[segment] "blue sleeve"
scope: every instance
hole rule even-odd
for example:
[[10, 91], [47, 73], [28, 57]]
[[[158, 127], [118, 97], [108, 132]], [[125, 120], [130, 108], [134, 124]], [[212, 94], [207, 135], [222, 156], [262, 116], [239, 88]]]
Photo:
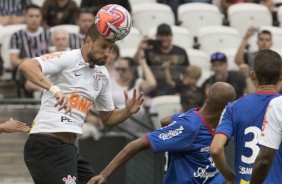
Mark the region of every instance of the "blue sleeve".
[[177, 119], [182, 113], [178, 112], [179, 113], [175, 113], [172, 117], [170, 121], [170, 123], [171, 123]]
[[223, 110], [219, 124], [216, 129], [215, 133], [218, 134], [222, 134], [226, 135], [228, 139], [231, 139], [233, 136], [233, 128], [232, 113], [232, 109], [230, 104], [228, 104], [224, 110]]
[[189, 150], [193, 142], [197, 135], [201, 125], [200, 123], [191, 121], [188, 119], [184, 117], [180, 117], [175, 121], [173, 121], [170, 125], [147, 134], [147, 138], [150, 143], [152, 150], [156, 153], [170, 151], [172, 152], [177, 151], [184, 151]]

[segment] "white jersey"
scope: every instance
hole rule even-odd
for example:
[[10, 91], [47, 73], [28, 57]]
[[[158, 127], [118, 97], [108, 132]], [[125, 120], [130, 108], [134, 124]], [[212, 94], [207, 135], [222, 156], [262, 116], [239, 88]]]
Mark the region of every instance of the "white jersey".
[[281, 145], [282, 135], [282, 96], [275, 98], [270, 102], [266, 113], [265, 118], [262, 129], [262, 134], [260, 142], [260, 144], [270, 148], [277, 149], [279, 149], [280, 143]]
[[40, 110], [35, 119], [34, 120], [33, 127], [30, 133], [59, 132], [71, 132], [80, 135], [82, 132], [82, 127], [87, 113], [93, 103], [98, 111], [112, 111], [114, 108], [111, 91], [110, 82], [110, 78], [106, 68], [103, 66], [95, 66], [92, 70], [82, 57], [80, 49], [76, 50], [52, 53], [39, 57], [35, 58], [41, 65], [42, 71], [50, 81], [61, 89], [64, 94], [69, 95], [72, 108], [72, 115], [68, 114], [66, 116], [64, 109], [58, 111], [58, 107], [53, 107], [56, 103], [56, 99], [51, 92], [45, 90], [42, 97]]

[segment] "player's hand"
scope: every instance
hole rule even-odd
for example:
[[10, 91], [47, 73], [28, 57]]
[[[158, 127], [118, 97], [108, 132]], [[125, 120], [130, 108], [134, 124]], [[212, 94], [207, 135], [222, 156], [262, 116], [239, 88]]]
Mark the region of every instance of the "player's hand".
[[142, 91], [141, 93], [136, 99], [137, 94], [136, 89], [134, 89], [133, 94], [133, 98], [129, 99], [128, 97], [128, 93], [125, 91], [124, 90], [125, 101], [126, 109], [132, 114], [134, 114], [138, 112], [139, 111], [142, 104], [144, 101], [143, 95]]
[[236, 180], [235, 173], [234, 172], [230, 170], [229, 175], [229, 177], [227, 178], [225, 178], [225, 183], [228, 184], [236, 184]]
[[10, 133], [17, 132], [28, 132], [30, 129], [26, 124], [17, 120], [9, 119], [11, 120], [4, 122], [6, 123], [0, 124], [1, 133], [2, 132]]
[[57, 104], [56, 102], [55, 107], [59, 106], [59, 111], [63, 109], [65, 110], [65, 114], [70, 113], [70, 115], [72, 110], [71, 105], [71, 103], [69, 97], [60, 91], [56, 93], [55, 96], [57, 100]]
[[98, 175], [98, 176], [93, 177], [89, 180], [87, 184], [106, 184], [106, 180], [102, 175]]

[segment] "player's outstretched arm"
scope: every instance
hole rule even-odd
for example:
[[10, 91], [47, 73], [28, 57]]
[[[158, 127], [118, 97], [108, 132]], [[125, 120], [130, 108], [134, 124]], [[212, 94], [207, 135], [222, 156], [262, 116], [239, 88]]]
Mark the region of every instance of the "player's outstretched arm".
[[10, 120], [5, 122], [5, 123], [0, 124], [0, 133], [6, 132], [5, 133], [22, 132], [27, 132], [29, 131], [29, 127], [24, 123], [17, 120], [10, 119]]
[[114, 170], [115, 171], [121, 166], [137, 154], [143, 150], [148, 149], [151, 147], [146, 139], [146, 136], [143, 136], [136, 140], [131, 142], [124, 147], [115, 157], [99, 175], [92, 178], [91, 179], [87, 184], [105, 184], [107, 180], [108, 177], [113, 174]]
[[64, 94], [58, 87], [53, 85], [44, 75], [40, 64], [36, 59], [27, 59], [19, 66], [19, 70], [27, 79], [28, 80], [40, 87], [51, 92], [56, 97], [57, 101], [57, 104], [56, 102], [55, 106], [59, 105], [60, 106], [59, 110], [64, 109], [65, 109], [66, 113], [72, 112], [71, 111], [71, 104], [67, 95]]
[[277, 150], [275, 149], [269, 148], [265, 146], [261, 146], [260, 151], [258, 155], [254, 164], [254, 165], [251, 177], [250, 184], [262, 184], [267, 176], [272, 164], [272, 162]]
[[128, 93], [126, 91], [124, 92], [125, 100], [125, 108], [121, 109], [115, 109], [112, 111], [107, 112], [103, 111], [99, 111], [99, 113], [101, 117], [104, 124], [111, 126], [113, 126], [123, 122], [124, 121], [130, 116], [133, 114], [137, 113], [139, 111], [144, 100], [143, 95], [143, 93], [141, 93], [137, 98], [136, 90], [135, 88], [133, 92], [133, 96], [131, 99], [128, 97]]
[[225, 178], [226, 182], [230, 184], [233, 183], [235, 184], [235, 176], [234, 172], [230, 169], [227, 163], [224, 151], [224, 147], [227, 142], [227, 138], [225, 135], [221, 134], [216, 134], [214, 137], [214, 138], [210, 147], [210, 153], [212, 157], [214, 162], [219, 170]]

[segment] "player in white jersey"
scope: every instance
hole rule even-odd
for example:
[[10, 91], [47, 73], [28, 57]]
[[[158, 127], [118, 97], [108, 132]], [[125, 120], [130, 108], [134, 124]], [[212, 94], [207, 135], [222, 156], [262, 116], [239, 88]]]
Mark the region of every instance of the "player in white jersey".
[[77, 136], [81, 135], [83, 123], [90, 106], [94, 105], [98, 111], [104, 124], [111, 126], [121, 123], [131, 115], [137, 112], [144, 100], [141, 93], [137, 98], [136, 91], [134, 91], [133, 98], [129, 99], [127, 93], [124, 93], [126, 107], [123, 109], [115, 109], [113, 104], [108, 71], [104, 66], [109, 55], [114, 42], [107, 40], [100, 35], [93, 24], [88, 31], [83, 45], [80, 49], [69, 51], [52, 53], [26, 61], [20, 65], [19, 69], [25, 76], [29, 80], [35, 84], [45, 89], [42, 98], [40, 110], [35, 119], [28, 139], [25, 146], [24, 155], [26, 164], [36, 184], [58, 184], [71, 182], [74, 183], [86, 183], [94, 173], [83, 166], [77, 156], [77, 149], [74, 145]]
[[[282, 143], [281, 145], [282, 137], [282, 95], [272, 100], [269, 104], [264, 120], [262, 128], [261, 138], [260, 143], [261, 147], [253, 168], [251, 179], [250, 183], [255, 184], [259, 184], [264, 183], [265, 178], [267, 177], [271, 168], [281, 168], [281, 165], [277, 166], [280, 162], [273, 161], [276, 155], [281, 161], [282, 155], [278, 153], [276, 154], [277, 150], [282, 148]], [[281, 178], [274, 178], [277, 179], [277, 183], [281, 183]], [[275, 172], [281, 173], [281, 169], [276, 169]]]

